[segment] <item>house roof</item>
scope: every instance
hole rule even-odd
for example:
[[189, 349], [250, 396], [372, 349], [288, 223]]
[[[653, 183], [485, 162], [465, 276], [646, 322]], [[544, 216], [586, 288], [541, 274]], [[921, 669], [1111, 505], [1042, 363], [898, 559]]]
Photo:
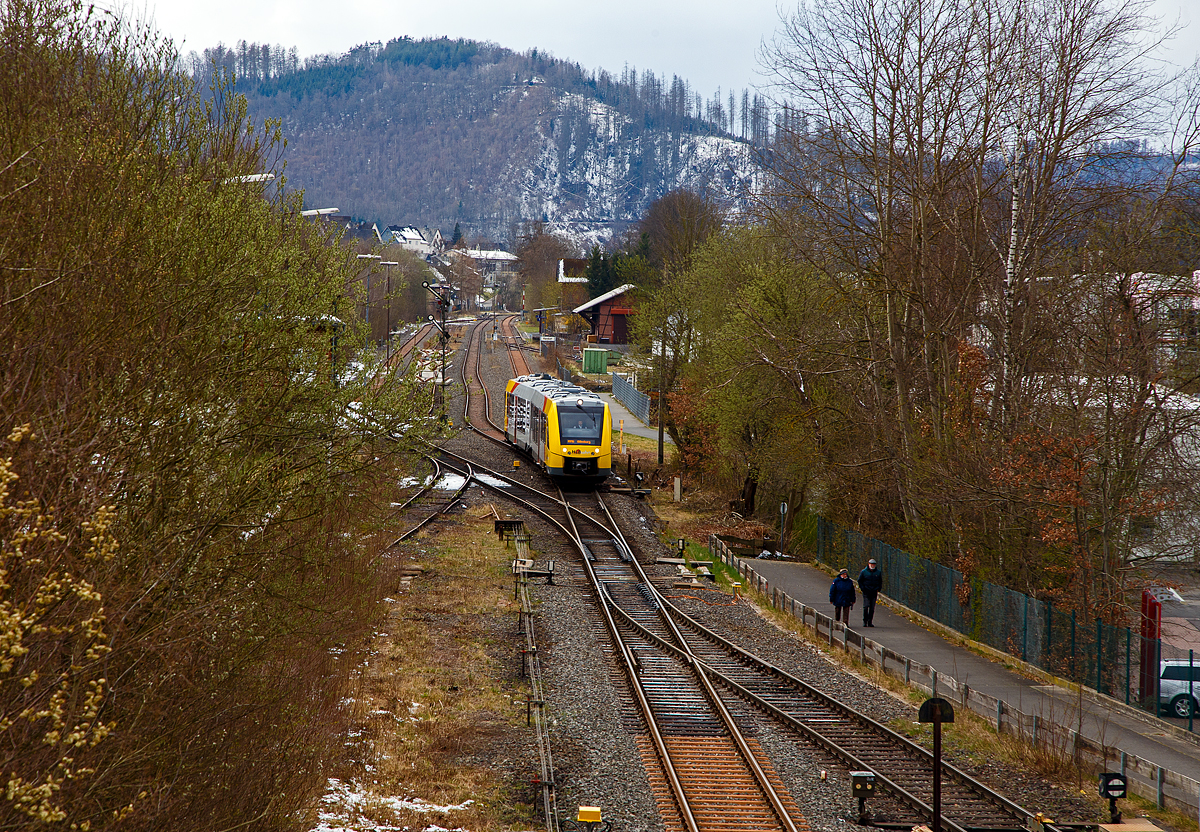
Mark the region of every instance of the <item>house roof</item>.
[[576, 313], [581, 313], [606, 301], [613, 299], [630, 290], [635, 288], [635, 284], [626, 284], [589, 301], [573, 310]]
[[426, 239], [420, 229], [413, 226], [393, 226], [388, 226], [388, 230], [392, 232], [394, 239], [415, 242], [426, 242]]
[[451, 249], [445, 253], [450, 256], [466, 256], [476, 260], [485, 261], [501, 261], [505, 262], [514, 261], [518, 261], [519, 257], [506, 251], [492, 250], [468, 249]]
[[364, 240], [379, 239], [378, 225], [359, 219], [347, 216], [325, 216], [326, 221], [332, 224], [340, 226], [345, 229], [345, 236], [349, 238]]

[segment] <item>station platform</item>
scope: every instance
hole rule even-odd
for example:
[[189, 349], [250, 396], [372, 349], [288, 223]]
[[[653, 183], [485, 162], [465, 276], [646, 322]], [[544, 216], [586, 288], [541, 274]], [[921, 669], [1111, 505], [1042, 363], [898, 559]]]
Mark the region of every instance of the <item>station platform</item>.
[[[1195, 733], [1187, 733], [1187, 720], [1159, 720], [1132, 707], [1095, 695], [1084, 695], [1030, 676], [984, 656], [967, 646], [964, 636], [944, 635], [924, 625], [917, 617], [900, 614], [899, 609], [881, 594], [870, 630], [862, 627], [861, 597], [851, 613], [850, 629], [915, 662], [923, 663], [970, 686], [971, 689], [1000, 699], [1023, 712], [1076, 731], [1092, 741], [1135, 755], [1153, 764], [1195, 780], [1200, 780], [1200, 718], [1195, 719]], [[833, 576], [811, 564], [783, 561], [744, 559], [747, 564], [773, 587], [829, 616], [834, 613], [827, 599]], [[1111, 771], [1119, 768], [1119, 760], [1112, 760]], [[1195, 807], [1196, 794], [1188, 801]]]

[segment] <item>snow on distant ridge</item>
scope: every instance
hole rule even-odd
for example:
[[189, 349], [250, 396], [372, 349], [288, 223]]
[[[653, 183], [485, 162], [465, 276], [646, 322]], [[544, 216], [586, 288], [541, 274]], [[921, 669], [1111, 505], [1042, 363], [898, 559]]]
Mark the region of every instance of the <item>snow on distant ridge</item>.
[[[530, 217], [542, 217], [550, 228], [581, 244], [583, 250], [611, 235], [612, 231], [637, 220], [652, 200], [675, 188], [707, 189], [716, 200], [735, 209], [743, 207], [758, 183], [760, 175], [751, 145], [728, 137], [656, 130], [636, 130], [632, 119], [611, 106], [573, 93], [562, 93], [557, 100], [556, 113], [539, 124], [540, 150], [535, 152], [532, 164], [510, 167], [507, 173], [519, 190], [519, 214]], [[639, 167], [650, 163], [667, 170], [658, 193], [644, 193], [643, 180], [657, 181], [659, 177], [639, 176]]]

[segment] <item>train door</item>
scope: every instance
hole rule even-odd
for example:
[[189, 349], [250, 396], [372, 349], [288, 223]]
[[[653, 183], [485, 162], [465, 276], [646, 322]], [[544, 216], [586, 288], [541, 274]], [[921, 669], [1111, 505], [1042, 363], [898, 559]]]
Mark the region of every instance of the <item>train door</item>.
[[549, 439], [548, 420], [547, 414], [541, 411], [536, 411], [536, 417], [539, 427], [539, 434], [536, 455], [538, 459], [544, 463], [548, 452], [548, 443]]
[[512, 395], [511, 400], [510, 416], [512, 428], [511, 435], [514, 443], [528, 447], [530, 426], [529, 421], [529, 402], [520, 396]]

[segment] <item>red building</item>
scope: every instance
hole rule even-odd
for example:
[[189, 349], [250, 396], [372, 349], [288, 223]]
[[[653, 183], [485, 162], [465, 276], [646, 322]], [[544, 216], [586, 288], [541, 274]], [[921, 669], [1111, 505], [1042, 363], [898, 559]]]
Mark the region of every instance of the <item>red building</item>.
[[627, 284], [594, 299], [572, 310], [588, 320], [597, 343], [622, 344], [628, 343], [628, 332], [627, 317], [633, 313], [631, 294], [635, 284]]

